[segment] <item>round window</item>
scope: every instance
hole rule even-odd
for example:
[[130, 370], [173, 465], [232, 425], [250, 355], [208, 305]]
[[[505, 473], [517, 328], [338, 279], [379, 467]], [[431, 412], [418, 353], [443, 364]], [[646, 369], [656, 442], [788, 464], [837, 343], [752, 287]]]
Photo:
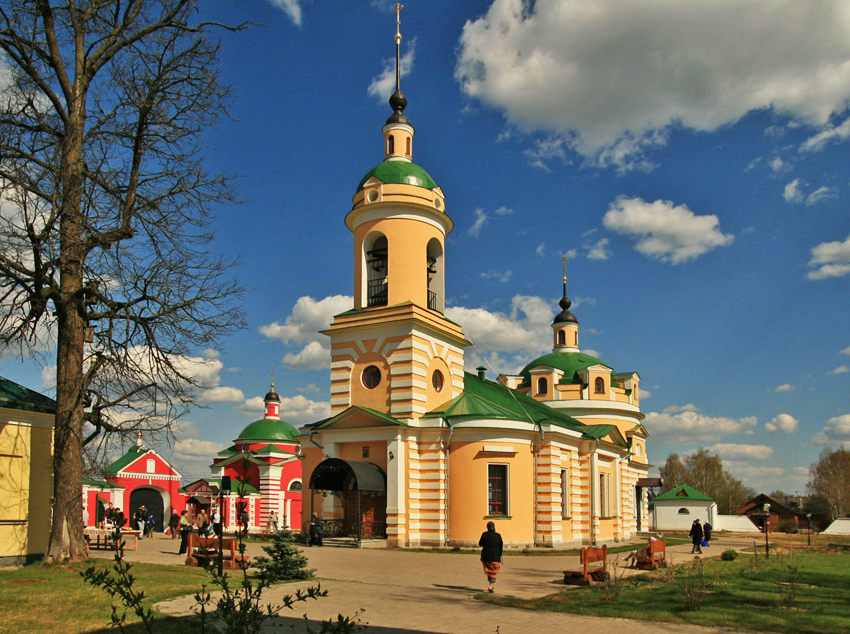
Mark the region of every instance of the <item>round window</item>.
[[375, 366], [369, 366], [363, 370], [362, 377], [362, 384], [368, 389], [373, 389], [378, 386], [381, 380], [381, 371]]
[[439, 370], [435, 370], [432, 375], [432, 385], [434, 389], [438, 392], [442, 390], [444, 383], [444, 378], [442, 372]]
[[373, 190], [369, 190], [366, 195], [368, 201], [371, 202], [375, 202], [378, 198], [378, 191], [374, 189]]

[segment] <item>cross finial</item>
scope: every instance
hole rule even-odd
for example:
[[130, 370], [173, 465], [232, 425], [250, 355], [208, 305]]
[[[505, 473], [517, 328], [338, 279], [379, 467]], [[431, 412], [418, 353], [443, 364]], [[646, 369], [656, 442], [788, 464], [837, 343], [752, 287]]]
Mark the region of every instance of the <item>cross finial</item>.
[[563, 280], [565, 283], [567, 279], [566, 272], [566, 264], [568, 260], [567, 256], [566, 255], [561, 258], [563, 273]]
[[274, 386], [275, 372], [271, 372], [271, 388], [274, 389]]

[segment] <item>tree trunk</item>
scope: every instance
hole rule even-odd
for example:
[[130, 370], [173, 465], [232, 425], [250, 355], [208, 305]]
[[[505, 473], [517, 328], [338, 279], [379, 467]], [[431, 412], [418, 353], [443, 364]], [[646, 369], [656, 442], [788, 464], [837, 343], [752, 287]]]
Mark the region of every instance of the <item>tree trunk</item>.
[[82, 437], [86, 389], [83, 370], [85, 311], [83, 301], [83, 266], [86, 255], [83, 246], [82, 219], [82, 184], [83, 176], [82, 143], [85, 120], [85, 99], [83, 91], [77, 90], [77, 98], [69, 106], [69, 117], [63, 144], [60, 182], [64, 185], [61, 195], [60, 230], [60, 284], [59, 297], [54, 300], [58, 321], [56, 394], [57, 407], [54, 436], [54, 495], [53, 514], [48, 557], [57, 560], [65, 559], [80, 560], [86, 557], [82, 528]]

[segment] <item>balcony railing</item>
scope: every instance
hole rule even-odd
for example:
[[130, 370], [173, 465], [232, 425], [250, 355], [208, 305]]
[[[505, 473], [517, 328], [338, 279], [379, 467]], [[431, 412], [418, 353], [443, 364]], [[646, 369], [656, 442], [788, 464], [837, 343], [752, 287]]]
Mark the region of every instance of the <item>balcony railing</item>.
[[386, 278], [368, 280], [367, 297], [367, 307], [379, 306], [383, 306], [387, 305], [388, 299], [387, 291], [388, 287]]
[[439, 310], [437, 298], [437, 293], [429, 289], [428, 292], [428, 309], [433, 310]]

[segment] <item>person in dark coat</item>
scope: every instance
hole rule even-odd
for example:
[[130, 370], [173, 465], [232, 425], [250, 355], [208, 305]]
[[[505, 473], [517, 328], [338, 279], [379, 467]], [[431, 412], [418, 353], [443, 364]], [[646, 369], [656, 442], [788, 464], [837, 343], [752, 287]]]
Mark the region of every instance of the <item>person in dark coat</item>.
[[705, 545], [709, 547], [710, 543], [713, 528], [708, 519], [703, 525], [703, 530]]
[[495, 531], [495, 523], [491, 521], [487, 523], [487, 530], [481, 535], [478, 545], [482, 547], [481, 558], [482, 566], [489, 583], [488, 592], [494, 592], [494, 585], [500, 570], [503, 548], [503, 541], [501, 535]]
[[689, 534], [692, 542], [692, 549], [691, 553], [702, 553], [701, 548], [701, 542], [703, 538], [703, 529], [698, 519], [695, 519], [692, 524]]
[[317, 513], [313, 512], [309, 529], [310, 541], [309, 540], [310, 545], [323, 546], [323, 529], [322, 522]]
[[176, 539], [178, 536], [178, 532], [180, 521], [180, 516], [178, 515], [176, 510], [173, 510], [169, 523], [170, 534], [172, 539]]
[[187, 510], [182, 510], [179, 520], [179, 529], [181, 540], [178, 554], [181, 555], [186, 554], [188, 547], [188, 537], [192, 530], [192, 526], [187, 515]]

